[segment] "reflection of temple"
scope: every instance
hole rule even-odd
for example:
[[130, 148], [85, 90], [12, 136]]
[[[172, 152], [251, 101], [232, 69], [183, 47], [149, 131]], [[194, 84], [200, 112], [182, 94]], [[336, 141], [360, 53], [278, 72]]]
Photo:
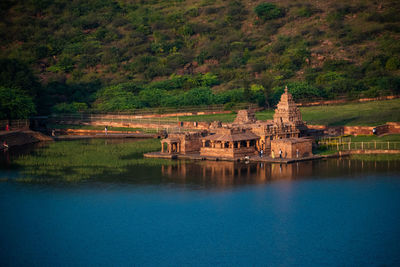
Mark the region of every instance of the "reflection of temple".
[[[294, 158], [312, 156], [312, 140], [299, 138], [305, 134], [307, 128], [302, 120], [301, 114], [295, 103], [291, 95], [285, 87], [285, 91], [280, 100], [275, 111], [273, 120], [263, 121], [257, 121], [253, 112], [244, 110], [239, 111], [234, 122], [223, 127], [220, 123], [214, 123], [204, 134], [193, 133], [170, 134], [167, 138], [162, 140], [162, 149], [161, 153], [176, 154], [192, 154], [197, 153], [204, 157], [213, 157], [231, 159], [241, 158], [257, 154], [257, 152], [263, 150], [264, 154], [271, 155], [271, 147], [275, 148], [273, 155], [277, 156], [282, 154], [284, 158]], [[283, 139], [288, 139], [287, 142], [279, 141]]]
[[220, 187], [228, 187], [243, 184], [263, 184], [273, 180], [288, 179], [295, 179], [301, 177], [306, 177], [312, 175], [312, 166], [313, 162], [310, 161], [293, 164], [272, 164], [266, 163], [248, 164], [224, 161], [200, 161], [193, 163], [179, 162], [175, 165], [162, 166], [162, 173], [177, 182], [182, 183], [213, 184]]

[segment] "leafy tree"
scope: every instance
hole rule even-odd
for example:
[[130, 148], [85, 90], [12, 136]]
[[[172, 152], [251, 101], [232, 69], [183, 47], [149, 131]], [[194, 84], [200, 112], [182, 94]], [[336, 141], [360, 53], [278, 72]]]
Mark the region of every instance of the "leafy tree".
[[142, 107], [141, 103], [128, 86], [121, 84], [123, 85], [110, 86], [102, 89], [96, 93], [97, 98], [94, 104], [95, 108], [102, 111], [113, 111], [126, 110], [130, 110]]
[[40, 85], [30, 69], [26, 64], [21, 61], [13, 59], [0, 58], [0, 86], [4, 86], [10, 88], [19, 88], [26, 93], [31, 96], [35, 96], [40, 87]]
[[62, 102], [63, 103], [56, 104], [52, 109], [53, 112], [56, 113], [75, 113], [87, 111], [88, 107], [86, 103], [76, 102], [69, 103], [63, 102]]
[[25, 93], [25, 92], [18, 88], [12, 88], [8, 87], [0, 86], [0, 118], [5, 119], [21, 119], [26, 118], [35, 112], [35, 107], [32, 98]]
[[184, 94], [184, 104], [188, 106], [197, 105], [209, 105], [213, 103], [213, 95], [211, 89], [207, 87], [203, 87], [199, 88], [194, 88], [190, 90]]

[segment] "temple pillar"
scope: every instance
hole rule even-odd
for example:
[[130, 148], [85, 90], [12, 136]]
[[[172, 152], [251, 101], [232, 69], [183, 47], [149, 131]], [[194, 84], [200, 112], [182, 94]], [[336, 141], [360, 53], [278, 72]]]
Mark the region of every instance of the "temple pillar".
[[247, 147], [250, 147], [250, 141], [247, 141]]
[[164, 142], [161, 142], [161, 153], [164, 153]]
[[202, 140], [202, 147], [205, 147], [206, 141], [207, 140]]
[[240, 148], [241, 142], [239, 140], [237, 143], [237, 147]]

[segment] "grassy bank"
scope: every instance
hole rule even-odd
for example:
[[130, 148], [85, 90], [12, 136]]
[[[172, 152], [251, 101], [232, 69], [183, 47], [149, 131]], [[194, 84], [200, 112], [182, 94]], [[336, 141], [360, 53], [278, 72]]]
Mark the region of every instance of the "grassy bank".
[[361, 103], [350, 103], [342, 105], [317, 106], [315, 107], [305, 107], [300, 109], [304, 120], [311, 124], [320, 124], [332, 126], [372, 126], [384, 124], [387, 122], [396, 121], [400, 121], [400, 99], [393, 99], [395, 100], [376, 101]]

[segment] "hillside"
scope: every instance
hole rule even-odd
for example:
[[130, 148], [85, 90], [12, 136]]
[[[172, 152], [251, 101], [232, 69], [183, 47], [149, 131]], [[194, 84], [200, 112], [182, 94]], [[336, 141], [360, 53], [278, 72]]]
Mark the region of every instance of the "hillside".
[[231, 104], [245, 101], [268, 105], [273, 105], [286, 83], [290, 89], [297, 101], [313, 98], [334, 98], [344, 96], [352, 98], [400, 93], [400, 2], [393, 0], [316, 1], [302, 0], [295, 1], [285, 0], [276, 1], [242, 0], [160, 1], [111, 0], [67, 1], [34, 0], [28, 1], [1, 1], [0, 38], [1, 49], [0, 84], [0, 95], [6, 95], [7, 88], [16, 87], [22, 89], [16, 95], [27, 94], [33, 98], [39, 113], [66, 112], [89, 109], [104, 111], [128, 110], [146, 107], [215, 104]]

